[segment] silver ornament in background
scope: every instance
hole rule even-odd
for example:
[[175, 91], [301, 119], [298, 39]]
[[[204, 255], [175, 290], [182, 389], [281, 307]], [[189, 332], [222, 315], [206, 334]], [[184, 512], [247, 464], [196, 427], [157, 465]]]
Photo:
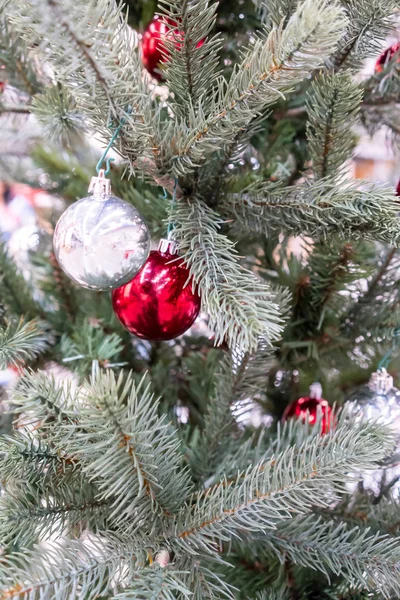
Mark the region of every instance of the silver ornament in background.
[[392, 425], [393, 429], [398, 432], [400, 437], [400, 390], [394, 387], [393, 382], [393, 378], [387, 373], [386, 369], [381, 369], [371, 375], [370, 379], [368, 384], [360, 387], [351, 394], [347, 401], [354, 403], [353, 415], [361, 415], [368, 420], [376, 420], [382, 423]]
[[346, 402], [353, 402], [352, 413], [355, 418], [361, 418], [390, 425], [395, 435], [395, 444], [392, 454], [374, 469], [355, 474], [360, 482], [350, 486], [353, 490], [361, 485], [364, 490], [379, 496], [391, 480], [395, 484], [389, 488], [391, 493], [398, 493], [400, 477], [400, 390], [393, 386], [393, 378], [387, 373], [386, 369], [382, 369], [372, 374], [368, 384], [360, 387], [351, 394]]
[[70, 278], [83, 287], [94, 290], [107, 290], [119, 287], [132, 279], [139, 271], [147, 259], [150, 249], [150, 234], [146, 224], [135, 207], [121, 199], [111, 195], [110, 181], [105, 177], [104, 170], [100, 170], [98, 177], [93, 177], [89, 189], [92, 195], [84, 198], [71, 205], [60, 218], [55, 229], [53, 241], [55, 255], [61, 267]]
[[36, 256], [49, 256], [51, 251], [51, 235], [45, 229], [34, 224], [29, 224], [15, 230], [10, 237], [7, 243], [7, 248], [9, 253], [12, 257], [17, 266], [21, 271], [28, 270], [32, 267], [32, 262]]

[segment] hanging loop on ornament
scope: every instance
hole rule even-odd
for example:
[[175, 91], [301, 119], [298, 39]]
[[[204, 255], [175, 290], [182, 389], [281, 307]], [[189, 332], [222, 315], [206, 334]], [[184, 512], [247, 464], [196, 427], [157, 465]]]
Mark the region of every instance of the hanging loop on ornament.
[[[96, 166], [96, 172], [99, 173], [102, 168], [103, 161], [106, 165], [105, 175], [108, 175], [110, 172], [110, 163], [116, 159], [112, 158], [107, 158], [107, 155], [121, 131], [123, 127], [126, 122], [126, 118], [122, 117], [119, 124], [116, 128], [110, 140], [98, 162]], [[133, 109], [131, 105], [129, 105], [126, 110], [126, 114], [129, 115], [131, 114]]]
[[390, 364], [392, 357], [393, 354], [397, 347], [398, 338], [400, 335], [400, 328], [396, 328], [393, 332], [392, 347], [383, 357], [379, 363], [378, 366], [377, 370], [379, 371], [383, 371], [387, 370]]
[[[177, 178], [174, 178], [174, 187], [171, 205], [171, 210], [172, 212], [175, 208], [176, 204], [176, 197], [178, 182]], [[168, 222], [167, 235], [167, 239], [170, 240], [172, 239], [173, 229], [174, 231], [174, 226], [171, 214]]]

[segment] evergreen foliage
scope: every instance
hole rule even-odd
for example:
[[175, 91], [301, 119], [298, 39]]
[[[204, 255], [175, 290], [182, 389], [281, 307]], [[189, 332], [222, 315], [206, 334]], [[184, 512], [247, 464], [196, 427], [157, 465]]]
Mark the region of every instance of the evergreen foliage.
[[[392, 186], [348, 179], [348, 168], [361, 126], [373, 133], [385, 125], [395, 146], [398, 142], [400, 93], [398, 55], [369, 77], [360, 72], [365, 58], [379, 56], [398, 16], [396, 0], [241, 0], [237, 3], [208, 0], [163, 0], [120, 3], [113, 0], [1, 0], [0, 59], [14, 101], [0, 99], [5, 141], [19, 129], [26, 135], [29, 170], [0, 156], [1, 171], [58, 193], [68, 203], [86, 195], [97, 157], [87, 140], [93, 134], [105, 143], [124, 117], [124, 124], [115, 146], [121, 160], [111, 170], [113, 193], [134, 204], [145, 218], [154, 240], [162, 238], [169, 220], [182, 257], [203, 300], [200, 327], [169, 343], [135, 340], [115, 321], [108, 295], [79, 289], [64, 276], [52, 252], [29, 261], [22, 275], [3, 244], [0, 249], [0, 365], [19, 367], [18, 384], [0, 396], [0, 600], [110, 600], [114, 599], [239, 600], [392, 600], [400, 596], [400, 556], [397, 479], [389, 470], [398, 467], [398, 432], [378, 422], [355, 419], [350, 405], [340, 408], [348, 391], [366, 381], [381, 357], [394, 348], [393, 375], [398, 374], [396, 346], [400, 324], [398, 201]], [[327, 400], [337, 404], [329, 433], [321, 434], [321, 413], [313, 427], [298, 420], [279, 423], [286, 405], [320, 380]], [[142, 69], [139, 38], [155, 11], [170, 24], [160, 87]], [[375, 495], [355, 483], [368, 472], [384, 474]], [[300, 235], [301, 254], [291, 252], [292, 237]], [[11, 432], [4, 411], [13, 412], [14, 426]], [[51, 229], [58, 214], [45, 215]]]

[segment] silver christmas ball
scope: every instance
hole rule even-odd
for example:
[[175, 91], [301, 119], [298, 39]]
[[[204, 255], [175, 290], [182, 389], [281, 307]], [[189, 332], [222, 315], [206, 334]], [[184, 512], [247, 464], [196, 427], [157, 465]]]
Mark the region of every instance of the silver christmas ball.
[[104, 177], [104, 172], [100, 170], [99, 177], [93, 177], [89, 190], [93, 194], [78, 201], [69, 207], [60, 218], [55, 229], [53, 241], [55, 255], [61, 267], [70, 278], [83, 287], [94, 290], [107, 290], [119, 287], [132, 279], [144, 265], [150, 250], [150, 233], [140, 214], [130, 203], [111, 195], [110, 181]]
[[346, 400], [353, 403], [353, 413], [355, 416], [359, 415], [369, 420], [374, 420], [393, 426], [394, 430], [400, 432], [400, 390], [394, 387], [392, 377], [383, 369], [372, 374], [368, 384], [360, 387]]
[[[392, 378], [384, 368], [372, 374], [368, 384], [360, 387], [346, 400], [352, 403], [352, 414], [356, 419], [360, 418], [390, 425], [395, 437], [393, 452], [381, 464], [367, 471], [356, 473], [357, 481], [362, 482], [363, 489], [377, 496], [381, 494], [382, 488], [391, 480], [397, 480], [400, 475], [400, 390], [394, 387]], [[354, 490], [361, 484], [356, 482], [349, 488]], [[392, 488], [392, 493], [397, 493], [399, 488], [397, 484]]]
[[22, 270], [32, 262], [36, 256], [49, 256], [52, 247], [51, 240], [51, 235], [44, 229], [34, 224], [30, 224], [22, 227], [13, 232], [7, 244], [8, 251], [13, 258], [19, 268]]

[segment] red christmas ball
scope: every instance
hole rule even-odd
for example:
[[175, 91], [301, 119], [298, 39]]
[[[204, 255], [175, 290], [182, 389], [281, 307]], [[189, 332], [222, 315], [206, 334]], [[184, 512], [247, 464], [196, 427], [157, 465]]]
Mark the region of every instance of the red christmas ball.
[[319, 407], [322, 415], [321, 427], [321, 431], [323, 434], [328, 432], [331, 428], [333, 423], [332, 410], [328, 402], [321, 397], [321, 388], [320, 384], [313, 384], [311, 387], [309, 396], [299, 398], [290, 404], [286, 409], [283, 415], [283, 421], [285, 421], [289, 418], [294, 417], [301, 418], [304, 423], [307, 421], [312, 425], [316, 423], [318, 415], [318, 409]]
[[[394, 44], [383, 52], [378, 59], [375, 66], [375, 72], [378, 73], [382, 72], [385, 66], [393, 57], [400, 49], [400, 42], [395, 44]], [[398, 61], [400, 63], [400, 57]]]
[[[183, 37], [183, 33], [176, 30], [170, 30], [177, 25], [171, 19], [155, 16], [154, 18], [144, 31], [142, 39], [142, 60], [145, 67], [151, 75], [159, 81], [162, 81], [162, 75], [159, 71], [161, 63], [165, 63], [168, 56], [168, 51], [164, 42], [166, 38], [174, 42], [176, 47], [181, 49], [182, 43], [178, 40]], [[197, 45], [198, 48], [202, 46], [205, 40], [201, 40]]]
[[396, 194], [399, 198], [400, 196], [400, 179], [397, 185], [396, 192]]
[[177, 258], [175, 244], [166, 240], [161, 240], [159, 250], [151, 252], [145, 264], [139, 273], [128, 283], [112, 291], [112, 301], [114, 310], [122, 324], [126, 329], [140, 338], [154, 341], [169, 340], [178, 337], [191, 327], [199, 313], [201, 301], [198, 293], [193, 291], [189, 273], [182, 260]]

